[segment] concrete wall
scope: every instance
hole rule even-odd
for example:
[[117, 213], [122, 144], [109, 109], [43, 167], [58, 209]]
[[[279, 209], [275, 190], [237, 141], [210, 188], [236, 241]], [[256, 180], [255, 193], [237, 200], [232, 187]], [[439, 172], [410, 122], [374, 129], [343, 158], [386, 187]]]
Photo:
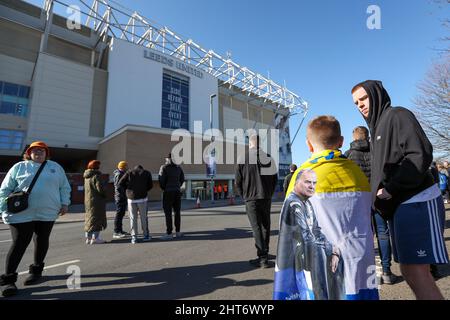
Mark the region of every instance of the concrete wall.
[[41, 53], [36, 66], [30, 114], [29, 128], [27, 142], [38, 140], [44, 140], [52, 147], [64, 147], [96, 150], [99, 138], [89, 136], [90, 129], [91, 107], [93, 89], [94, 69], [90, 67], [46, 54]]
[[[125, 125], [140, 125], [161, 128], [162, 100], [162, 84], [163, 70], [167, 69], [180, 74], [189, 78], [189, 116], [190, 130], [194, 129], [193, 122], [197, 120], [203, 121], [203, 129], [206, 130], [209, 126], [210, 94], [217, 94], [218, 88], [217, 79], [204, 72], [201, 79], [193, 75], [183, 72], [176, 68], [148, 59], [144, 57], [144, 50], [153, 51], [115, 38], [109, 53], [109, 72], [105, 135], [112, 133]], [[218, 128], [218, 112], [214, 112], [213, 127]], [[161, 57], [162, 53], [155, 51]], [[170, 58], [176, 60], [171, 56], [165, 56]]]

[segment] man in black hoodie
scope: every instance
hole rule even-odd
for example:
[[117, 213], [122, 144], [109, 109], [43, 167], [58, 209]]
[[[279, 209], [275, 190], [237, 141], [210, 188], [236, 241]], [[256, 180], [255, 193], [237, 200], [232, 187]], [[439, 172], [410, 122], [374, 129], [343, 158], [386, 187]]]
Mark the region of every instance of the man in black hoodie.
[[[382, 274], [381, 279], [383, 284], [394, 284], [397, 280], [397, 276], [391, 272], [391, 261], [392, 251], [390, 241], [390, 234], [387, 222], [379, 213], [372, 209], [372, 224], [374, 227], [378, 242], [378, 246], [380, 254], [382, 269]], [[347, 158], [355, 162], [362, 170], [370, 182], [371, 172], [370, 151], [369, 132], [367, 128], [362, 126], [358, 126], [353, 131], [353, 140], [350, 145], [350, 149], [344, 154]]]
[[172, 208], [174, 212], [176, 237], [180, 237], [184, 235], [180, 232], [181, 218], [180, 212], [181, 208], [181, 187], [185, 180], [184, 173], [181, 167], [173, 162], [171, 154], [170, 152], [166, 159], [165, 158], [166, 163], [160, 167], [159, 176], [159, 182], [160, 186], [163, 191], [163, 208], [166, 220], [166, 234], [161, 238], [164, 240], [169, 240], [173, 239]]
[[444, 299], [430, 272], [430, 264], [443, 264], [448, 263], [448, 256], [443, 236], [443, 227], [445, 220], [445, 210], [443, 200], [431, 174], [428, 170], [432, 160], [432, 146], [414, 115], [407, 109], [400, 107], [392, 107], [390, 97], [380, 81], [368, 80], [354, 86], [352, 90], [353, 101], [368, 124], [371, 134], [371, 188], [374, 195], [374, 208], [388, 220], [394, 256], [394, 260], [399, 263], [402, 274], [414, 293], [417, 299], [429, 299], [433, 300]]
[[253, 266], [264, 268], [270, 267], [268, 259], [270, 236], [270, 219], [271, 201], [277, 182], [277, 169], [274, 161], [271, 156], [263, 152], [259, 147], [259, 136], [253, 134], [249, 139], [249, 149], [245, 155], [245, 159], [240, 158], [236, 167], [235, 174], [236, 191], [245, 201], [247, 214], [252, 228], [255, 241], [255, 246], [257, 249], [257, 258], [249, 261]]

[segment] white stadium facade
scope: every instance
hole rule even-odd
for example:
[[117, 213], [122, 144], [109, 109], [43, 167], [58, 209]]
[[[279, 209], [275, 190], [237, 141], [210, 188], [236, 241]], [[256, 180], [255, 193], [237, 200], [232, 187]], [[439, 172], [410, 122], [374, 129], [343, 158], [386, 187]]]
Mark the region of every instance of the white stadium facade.
[[[276, 128], [280, 130], [278, 155], [279, 179], [283, 179], [292, 160], [289, 131], [289, 119], [293, 114], [305, 117], [308, 107], [303, 99], [283, 86], [210, 50], [204, 49], [191, 39], [185, 40], [166, 27], [157, 27], [137, 12], [128, 12], [115, 3], [109, 3], [105, 0], [54, 1], [46, 0], [41, 8], [25, 1], [0, 0], [0, 172], [5, 173], [15, 162], [19, 161], [27, 145], [36, 140], [47, 142], [51, 150], [51, 158], [61, 164], [68, 173], [82, 173], [88, 161], [95, 159], [102, 161], [101, 171], [110, 175], [120, 160], [127, 160], [131, 166], [140, 164], [152, 172], [156, 187], [150, 195], [152, 200], [160, 199], [157, 183], [157, 173], [166, 156], [178, 142], [170, 140], [174, 129], [184, 129], [194, 134], [193, 139], [198, 139], [203, 147], [210, 143], [210, 138], [201, 134], [211, 127], [224, 132], [228, 129], [261, 129]], [[209, 197], [210, 180], [206, 173], [205, 164], [182, 164], [186, 177], [185, 198]], [[218, 164], [214, 183], [227, 184], [231, 191], [234, 177], [234, 164]], [[230, 141], [224, 138], [224, 143], [245, 144], [247, 141]]]

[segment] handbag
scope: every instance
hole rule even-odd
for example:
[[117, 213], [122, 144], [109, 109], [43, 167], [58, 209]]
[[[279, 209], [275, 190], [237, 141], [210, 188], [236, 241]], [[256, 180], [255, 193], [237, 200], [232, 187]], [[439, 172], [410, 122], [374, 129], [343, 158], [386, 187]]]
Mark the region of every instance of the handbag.
[[27, 191], [19, 191], [11, 193], [7, 198], [7, 208], [8, 212], [13, 214], [21, 212], [28, 208], [28, 199], [31, 192], [40, 174], [48, 161], [44, 161], [39, 168], [30, 185]]

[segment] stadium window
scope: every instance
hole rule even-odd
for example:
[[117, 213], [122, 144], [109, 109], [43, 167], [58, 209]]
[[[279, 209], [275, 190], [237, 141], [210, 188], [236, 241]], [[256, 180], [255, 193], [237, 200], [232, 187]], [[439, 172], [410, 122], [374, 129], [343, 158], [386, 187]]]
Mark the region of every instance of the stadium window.
[[18, 96], [24, 98], [29, 98], [29, 95], [30, 87], [26, 86], [20, 86], [19, 88], [19, 92]]
[[23, 131], [11, 130], [1, 129], [0, 132], [0, 149], [13, 150], [19, 150], [21, 149], [23, 144], [24, 136], [25, 135]]
[[5, 101], [2, 101], [1, 104], [0, 109], [0, 113], [5, 114], [10, 114], [15, 115], [16, 113], [16, 103], [9, 102]]
[[10, 114], [16, 116], [26, 117], [28, 108], [30, 89], [30, 87], [6, 82], [0, 82], [0, 114]]
[[16, 96], [18, 95], [19, 85], [11, 83], [5, 82], [4, 85], [3, 90], [3, 94], [5, 95]]

